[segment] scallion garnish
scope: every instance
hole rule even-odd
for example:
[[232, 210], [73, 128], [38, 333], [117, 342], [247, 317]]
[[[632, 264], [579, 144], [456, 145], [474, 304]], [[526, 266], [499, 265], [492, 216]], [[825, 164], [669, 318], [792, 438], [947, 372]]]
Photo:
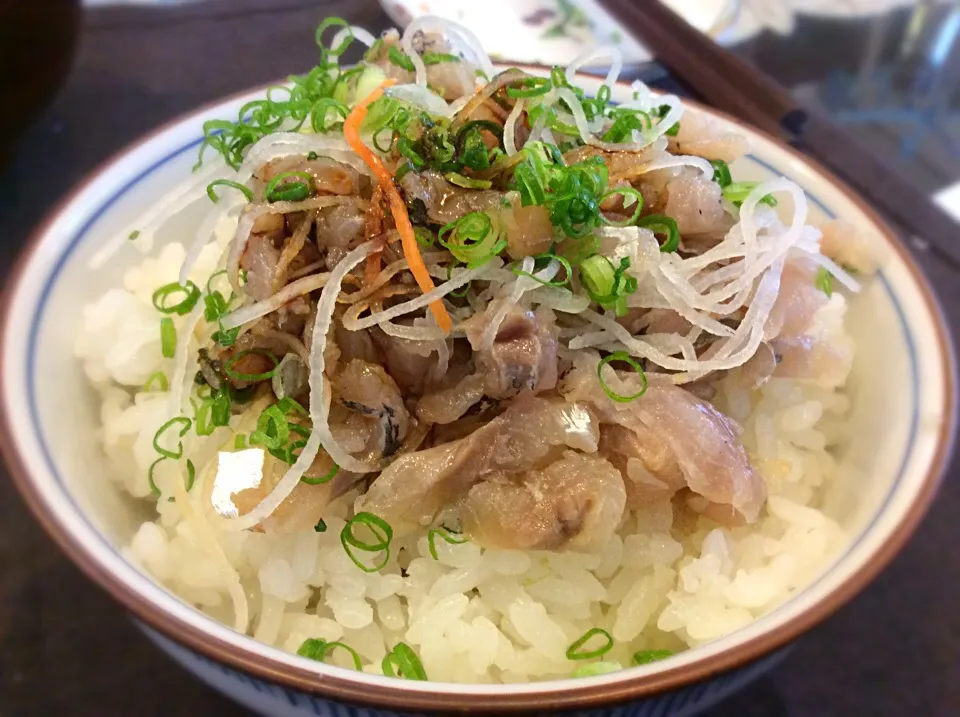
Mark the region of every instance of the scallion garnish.
[[815, 287], [823, 292], [827, 297], [831, 297], [833, 292], [833, 276], [825, 267], [819, 267], [816, 274], [815, 283]]
[[140, 232], [139, 230], [135, 230], [130, 232], [128, 236], [128, 240], [135, 240], [140, 236]]
[[[263, 195], [266, 201], [271, 203], [281, 201], [298, 202], [306, 199], [313, 194], [315, 185], [313, 176], [307, 172], [299, 171], [295, 172], [282, 172], [273, 177], [264, 188]], [[304, 181], [289, 181], [296, 178]]]
[[[600, 220], [607, 225], [618, 227], [623, 227], [631, 225], [635, 223], [640, 215], [644, 205], [643, 198], [639, 191], [631, 187], [617, 187], [604, 194], [601, 198], [601, 203], [607, 199], [614, 196], [622, 196], [624, 199], [624, 208], [631, 206], [634, 208], [631, 216], [625, 220], [619, 221], [609, 221], [601, 212], [599, 215]], [[632, 203], [627, 203], [633, 199]]]
[[388, 50], [388, 60], [393, 64], [407, 71], [411, 72], [415, 71], [415, 67], [413, 61], [404, 53], [398, 49], [395, 45], [391, 45]]
[[177, 338], [175, 327], [171, 318], [165, 317], [160, 320], [161, 351], [164, 358], [173, 358], [176, 352]]
[[324, 520], [321, 518], [314, 527], [314, 531], [318, 533], [322, 533], [326, 532], [328, 527]]
[[173, 451], [163, 447], [159, 443], [160, 438], [169, 429], [175, 426], [182, 426], [179, 430], [179, 437], [183, 437], [189, 430], [192, 424], [191, 419], [183, 416], [178, 416], [171, 419], [161, 426], [155, 434], [153, 441], [153, 448], [162, 456], [173, 459], [178, 459], [182, 457], [183, 453], [183, 446], [182, 441], [178, 441], [177, 446], [177, 450]]
[[525, 98], [541, 96], [547, 94], [552, 88], [552, 83], [549, 78], [539, 77], [524, 77], [516, 83], [507, 86], [506, 91], [507, 95], [512, 98]]
[[428, 680], [423, 664], [410, 646], [400, 641], [384, 658], [381, 665], [384, 675], [391, 677], [398, 677], [402, 679], [424, 681]]
[[244, 185], [234, 181], [225, 179], [219, 179], [210, 183], [207, 187], [206, 191], [212, 202], [216, 203], [220, 200], [215, 190], [216, 186], [223, 186], [231, 188], [241, 192], [246, 198], [248, 202], [252, 202], [254, 197], [252, 190]]
[[431, 529], [428, 534], [428, 549], [433, 559], [437, 560], [439, 559], [436, 546], [436, 537], [440, 538], [450, 545], [456, 545], [468, 542], [468, 538], [461, 533], [455, 532], [443, 526], [439, 528]]
[[632, 658], [633, 664], [639, 666], [662, 660], [673, 656], [675, 653], [669, 650], [642, 650], [634, 654]]
[[678, 226], [675, 220], [667, 216], [658, 214], [645, 216], [637, 222], [637, 226], [645, 228], [651, 231], [656, 235], [664, 235], [665, 239], [660, 245], [660, 252], [667, 253], [677, 251], [680, 241], [680, 235]]
[[[723, 197], [739, 208], [749, 194], [760, 184], [757, 182], [732, 182], [722, 189]], [[777, 207], [777, 200], [770, 194], [766, 194], [758, 201], [771, 207]]]
[[195, 417], [195, 429], [198, 435], [204, 436], [212, 434], [216, 427], [221, 427], [229, 425], [232, 403], [229, 386], [224, 386], [220, 389], [213, 390], [209, 397], [205, 398], [197, 409]]
[[470, 178], [456, 172], [447, 172], [444, 176], [447, 181], [457, 186], [470, 189], [489, 189], [492, 185], [492, 181]]
[[[671, 108], [669, 105], [662, 105], [657, 109], [657, 114], [660, 120], [665, 119]], [[676, 136], [679, 131], [679, 121], [666, 130], [664, 134], [667, 136]]]
[[[567, 660], [584, 660], [599, 657], [607, 653], [614, 646], [614, 641], [609, 632], [600, 628], [591, 628], [567, 648], [566, 653]], [[602, 637], [603, 643], [597, 647], [592, 649], [584, 649], [587, 643], [597, 636]]]
[[502, 238], [500, 232], [494, 228], [493, 223], [489, 215], [483, 212], [470, 212], [459, 219], [442, 227], [438, 234], [438, 242], [450, 251], [458, 260], [463, 262], [471, 269], [482, 265], [501, 252], [507, 245], [506, 239]]
[[238, 451], [243, 450], [247, 448], [247, 442], [245, 434], [237, 434], [234, 439], [234, 449]]
[[448, 62], [460, 62], [461, 58], [455, 54], [445, 53], [427, 51], [422, 54], [422, 59], [425, 65], [433, 65]]
[[[201, 296], [200, 290], [193, 282], [188, 280], [185, 285], [175, 282], [162, 286], [153, 293], [152, 302], [155, 308], [163, 314], [169, 314], [186, 315], [195, 307]], [[168, 305], [167, 300], [170, 296], [182, 295], [181, 299], [173, 305]]]
[[623, 669], [621, 664], [617, 662], [611, 662], [599, 661], [597, 662], [579, 666], [574, 672], [572, 677], [577, 678], [582, 678], [612, 673]]
[[627, 310], [626, 297], [635, 292], [638, 286], [637, 279], [626, 273], [631, 264], [629, 257], [623, 257], [617, 267], [605, 256], [599, 254], [586, 258], [580, 265], [580, 274], [581, 282], [591, 299], [605, 308], [614, 310], [618, 316], [625, 315]]
[[[148, 470], [148, 484], [152, 493], [159, 498], [163, 494], [156, 484], [154, 476], [155, 469], [158, 464], [169, 459], [163, 455], [152, 463]], [[188, 474], [185, 487], [188, 492], [192, 489], [195, 481], [195, 466], [189, 458], [186, 462]]]
[[144, 385], [143, 389], [146, 393], [154, 390], [154, 384], [157, 384], [159, 392], [165, 392], [169, 390], [169, 383], [166, 374], [161, 371], [156, 371], [148, 377]]
[[[393, 535], [393, 531], [390, 525], [383, 519], [369, 512], [360, 512], [348, 521], [341, 532], [341, 543], [349, 558], [362, 570], [369, 573], [376, 572], [386, 565], [390, 557], [390, 546]], [[354, 549], [370, 553], [383, 554], [382, 559], [377, 561], [373, 566], [367, 566], [355, 555]], [[355, 534], [359, 526], [364, 526], [373, 537], [372, 541], [363, 540]]]
[[[645, 373], [641, 365], [632, 357], [624, 351], [618, 351], [610, 354], [599, 361], [597, 369], [597, 374], [601, 387], [608, 397], [617, 402], [622, 403], [626, 403], [638, 398], [644, 394], [648, 385]], [[603, 367], [614, 361], [622, 361], [630, 365], [641, 378], [642, 388], [634, 394], [625, 396], [617, 393], [608, 387], [603, 377]]]
[[[280, 362], [276, 355], [262, 348], [253, 348], [240, 351], [233, 355], [224, 365], [223, 369], [227, 376], [236, 380], [250, 382], [256, 382], [271, 379], [276, 372], [277, 367]], [[265, 373], [253, 374], [242, 373], [234, 370], [233, 366], [244, 357], [250, 355], [256, 355], [263, 356], [273, 362], [273, 368]]]
[[359, 672], [362, 668], [362, 662], [358, 652], [341, 641], [330, 642], [320, 639], [309, 638], [303, 642], [296, 652], [299, 655], [316, 661], [323, 662], [328, 655], [338, 648], [343, 649], [350, 653], [356, 669]]
[[732, 184], [732, 178], [728, 164], [722, 160], [710, 160], [710, 164], [714, 167], [714, 171], [712, 179], [723, 189]]
[[[300, 482], [309, 485], [318, 485], [326, 483], [333, 479], [340, 470], [340, 466], [335, 461], [328, 472], [322, 476], [318, 477], [303, 475]], [[291, 446], [300, 448], [304, 447], [301, 445], [296, 445], [302, 442], [298, 441], [291, 444]], [[302, 444], [305, 445], [305, 440]], [[287, 461], [291, 463], [294, 461]]]

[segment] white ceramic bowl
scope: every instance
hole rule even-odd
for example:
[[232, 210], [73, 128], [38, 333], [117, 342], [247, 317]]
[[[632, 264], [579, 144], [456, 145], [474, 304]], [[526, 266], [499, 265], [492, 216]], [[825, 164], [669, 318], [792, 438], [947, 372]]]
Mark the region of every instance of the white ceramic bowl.
[[[29, 243], [7, 289], [2, 319], [2, 445], [18, 486], [45, 527], [77, 563], [148, 627], [148, 635], [199, 677], [266, 715], [378, 714], [377, 710], [484, 710], [495, 712], [573, 708], [592, 714], [655, 715], [688, 714], [728, 694], [769, 666], [783, 647], [852, 597], [888, 563], [913, 531], [932, 498], [950, 450], [956, 404], [952, 348], [931, 291], [908, 254], [868, 208], [833, 179], [795, 152], [724, 117], [721, 121], [750, 138], [754, 153], [734, 166], [738, 178], [758, 180], [781, 174], [797, 182], [809, 195], [813, 221], [839, 215], [872, 234], [885, 261], [878, 277], [852, 303], [849, 323], [859, 347], [850, 385], [852, 440], [841, 458], [847, 469], [839, 518], [854, 538], [845, 553], [802, 593], [742, 630], [665, 662], [593, 678], [505, 686], [419, 683], [373, 676], [313, 662], [259, 643], [212, 620], [168, 592], [124, 558], [119, 549], [134, 529], [136, 509], [119, 497], [104, 476], [97, 439], [98, 405], [72, 350], [81, 307], [120, 279], [123, 270], [142, 257], [131, 245], [100, 270], [89, 270], [88, 261], [104, 241], [190, 172], [206, 118], [235, 116], [239, 106], [262, 90], [199, 111], [151, 135], [102, 167], [56, 210]], [[167, 239], [189, 229], [198, 212], [187, 212], [160, 232]], [[618, 87], [613, 99], [628, 97], [628, 88]], [[596, 90], [596, 81], [583, 78], [584, 87]]]

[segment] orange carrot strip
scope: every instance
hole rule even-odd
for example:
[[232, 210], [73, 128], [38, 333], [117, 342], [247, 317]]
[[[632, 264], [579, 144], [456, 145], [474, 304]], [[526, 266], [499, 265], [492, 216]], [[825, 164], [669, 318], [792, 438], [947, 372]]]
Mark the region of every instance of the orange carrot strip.
[[[370, 167], [387, 197], [396, 227], [400, 235], [403, 252], [411, 272], [422, 292], [426, 293], [436, 288], [422, 259], [407, 209], [397, 188], [392, 173], [388, 170], [379, 157], [362, 142], [360, 136], [360, 126], [367, 115], [369, 105], [381, 96], [386, 88], [394, 84], [396, 80], [388, 79], [368, 96], [356, 104], [345, 120], [343, 130], [345, 139], [357, 155]], [[438, 325], [445, 333], [449, 333], [452, 327], [452, 321], [442, 302], [438, 299], [429, 305]]]

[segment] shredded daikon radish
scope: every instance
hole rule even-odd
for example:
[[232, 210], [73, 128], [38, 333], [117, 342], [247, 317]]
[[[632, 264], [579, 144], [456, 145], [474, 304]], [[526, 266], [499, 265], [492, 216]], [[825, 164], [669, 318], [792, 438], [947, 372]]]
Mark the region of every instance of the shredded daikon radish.
[[504, 125], [503, 138], [503, 142], [505, 150], [508, 156], [514, 156], [518, 151], [515, 141], [515, 132], [517, 124], [526, 104], [525, 99], [522, 98], [517, 100], [506, 120]]
[[376, 38], [368, 31], [361, 27], [352, 25], [343, 28], [335, 34], [329, 46], [331, 50], [336, 50], [345, 40], [351, 36], [369, 48], [376, 42]]
[[455, 272], [450, 280], [437, 286], [432, 290], [409, 301], [396, 305], [385, 310], [359, 319], [350, 319], [344, 316], [343, 327], [352, 331], [356, 331], [372, 327], [382, 321], [396, 318], [420, 309], [441, 298], [483, 275], [489, 265], [498, 268], [501, 263], [500, 259], [496, 258], [486, 265], [472, 269], [466, 269]]
[[618, 48], [611, 46], [602, 48], [592, 48], [579, 55], [566, 67], [565, 74], [568, 79], [572, 77], [585, 65], [596, 60], [606, 59], [610, 61], [610, 68], [603, 83], [612, 89], [617, 80], [623, 67], [622, 54]]
[[[88, 266], [93, 269], [101, 267], [125, 246], [133, 245], [143, 252], [149, 251], [152, 247], [153, 235], [168, 218], [179, 213], [191, 204], [205, 196], [203, 191], [219, 172], [230, 171], [225, 162], [218, 156], [189, 179], [161, 197], [149, 210], [115, 234], [90, 258]], [[136, 232], [136, 239], [129, 238]]]
[[489, 57], [476, 35], [467, 28], [459, 24], [437, 16], [425, 15], [412, 21], [405, 30], [401, 39], [401, 45], [404, 51], [410, 58], [415, 68], [416, 84], [423, 86], [427, 85], [426, 68], [420, 55], [415, 51], [413, 40], [418, 32], [424, 31], [428, 28], [438, 31], [449, 39], [453, 39], [472, 55], [471, 61], [491, 80], [494, 75], [494, 67]]
[[241, 193], [234, 191], [229, 196], [221, 199], [223, 206], [216, 206], [204, 217], [188, 249], [181, 267], [178, 280], [180, 284], [185, 286], [204, 248], [211, 242], [211, 238], [215, 238], [218, 224], [224, 219], [238, 219], [246, 198]]
[[211, 557], [230, 595], [234, 608], [234, 629], [241, 634], [246, 632], [250, 619], [248, 602], [238, 572], [234, 569], [217, 539], [215, 531], [205, 518], [202, 511], [197, 511], [186, 489], [186, 477], [179, 470], [172, 480], [172, 494], [185, 521], [194, 534], [199, 548]]
[[187, 380], [192, 381], [192, 374], [188, 380], [188, 365], [191, 354], [191, 349], [197, 328], [203, 319], [205, 304], [200, 300], [185, 318], [181, 325], [177, 329], [177, 344], [173, 360], [174, 366], [170, 381], [169, 410], [171, 416], [178, 416], [182, 413], [184, 398], [189, 396], [189, 389], [184, 385]]
[[[561, 264], [555, 260], [551, 260], [547, 266], [532, 276], [519, 275], [512, 285], [507, 284], [504, 288], [508, 288], [507, 293], [498, 300], [493, 314], [483, 332], [478, 350], [489, 349], [493, 344], [500, 327], [510, 310], [517, 305], [525, 292], [553, 279], [561, 268]], [[531, 274], [535, 265], [534, 257], [524, 257], [519, 270], [527, 274]]]
[[638, 174], [645, 174], [656, 170], [679, 167], [688, 166], [700, 169], [706, 179], [711, 179], [714, 173], [714, 169], [710, 162], [700, 157], [692, 155], [685, 155], [681, 156], [673, 156], [656, 159], [646, 164], [639, 170]]
[[309, 411], [312, 424], [311, 434], [296, 461], [287, 471], [270, 493], [251, 511], [227, 523], [231, 530], [245, 530], [253, 527], [271, 515], [293, 491], [306, 471], [310, 468], [321, 446], [342, 469], [363, 473], [374, 471], [380, 467], [359, 461], [341, 449], [333, 438], [328, 424], [329, 408], [331, 397], [324, 374], [326, 339], [332, 323], [336, 302], [344, 277], [364, 260], [376, 247], [376, 242], [368, 242], [353, 250], [340, 261], [330, 275], [328, 283], [324, 287], [317, 305], [312, 344], [310, 348]]
[[400, 100], [414, 104], [426, 110], [432, 114], [447, 117], [451, 116], [451, 107], [439, 96], [425, 86], [416, 84], [405, 84], [388, 87], [385, 93]]
[[265, 163], [275, 158], [297, 154], [305, 155], [312, 151], [332, 158], [350, 166], [362, 174], [371, 175], [370, 168], [359, 158], [342, 138], [325, 137], [297, 132], [278, 132], [265, 136], [248, 149], [244, 160], [233, 179], [242, 183], [249, 180], [256, 170]]
[[287, 284], [279, 291], [263, 301], [248, 305], [230, 313], [222, 319], [224, 329], [231, 329], [256, 320], [280, 308], [290, 301], [298, 297], [324, 287], [330, 277], [330, 273], [310, 275]]

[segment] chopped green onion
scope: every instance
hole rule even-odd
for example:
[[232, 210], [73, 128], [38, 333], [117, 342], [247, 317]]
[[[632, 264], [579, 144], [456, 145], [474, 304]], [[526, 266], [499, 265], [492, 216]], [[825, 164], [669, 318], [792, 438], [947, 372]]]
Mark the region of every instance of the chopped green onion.
[[[169, 314], [186, 315], [197, 305], [201, 295], [200, 289], [193, 282], [188, 280], [185, 285], [175, 282], [162, 286], [153, 293], [152, 302], [155, 308], [163, 314]], [[182, 294], [184, 298], [172, 305], [167, 304], [167, 298], [177, 294]]]
[[391, 45], [388, 50], [388, 60], [393, 64], [407, 71], [411, 72], [415, 71], [415, 67], [413, 61], [404, 53], [398, 49], [395, 45]]
[[[638, 398], [644, 394], [648, 385], [645, 373], [641, 365], [627, 353], [623, 351], [618, 351], [612, 353], [599, 361], [597, 369], [597, 374], [601, 387], [608, 397], [617, 402], [622, 403], [626, 403]], [[602, 373], [603, 366], [614, 361], [622, 361], [629, 364], [641, 378], [642, 387], [637, 393], [625, 396], [617, 393], [610, 389], [604, 380]]]
[[[229, 377], [240, 381], [255, 382], [272, 379], [280, 362], [280, 360], [274, 354], [264, 349], [258, 348], [254, 348], [236, 352], [223, 366], [224, 371]], [[258, 374], [248, 374], [235, 371], [232, 367], [241, 359], [248, 355], [260, 355], [270, 359], [274, 365], [270, 371]]]
[[[724, 187], [722, 191], [723, 197], [739, 208], [749, 195], [759, 184], [758, 182], [735, 182]], [[777, 207], [777, 201], [773, 195], [767, 194], [762, 197], [759, 202], [772, 207]]]
[[[386, 565], [390, 557], [390, 546], [393, 535], [393, 531], [390, 525], [383, 519], [369, 512], [360, 512], [348, 521], [341, 532], [341, 543], [348, 556], [362, 571], [370, 573], [378, 571]], [[377, 553], [383, 553], [383, 558], [370, 567], [358, 559], [354, 553], [354, 548], [364, 552]], [[365, 526], [375, 539], [373, 542], [367, 542], [356, 536], [355, 531], [360, 526]]]
[[634, 654], [632, 658], [633, 664], [639, 666], [662, 660], [673, 656], [675, 653], [669, 650], [643, 650]]
[[433, 65], [448, 62], [460, 62], [461, 58], [458, 56], [453, 54], [428, 51], [422, 54], [422, 59], [425, 65]]
[[631, 187], [617, 187], [609, 191], [602, 196], [600, 201], [601, 203], [610, 197], [619, 195], [624, 197], [624, 207], [627, 208], [627, 200], [631, 197], [634, 201], [632, 205], [634, 208], [633, 214], [628, 218], [622, 221], [616, 222], [608, 220], [601, 212], [598, 216], [602, 222], [611, 226], [620, 227], [628, 226], [634, 224], [640, 215], [644, 205], [643, 198], [639, 191]]
[[[343, 122], [349, 113], [349, 109], [344, 103], [332, 98], [320, 98], [313, 106], [310, 112], [311, 122], [311, 127], [317, 134], [323, 134], [331, 131], [335, 129], [342, 129]], [[328, 123], [326, 121], [328, 114], [333, 111], [333, 120]], [[336, 119], [339, 114], [339, 121]]]
[[541, 96], [547, 94], [552, 88], [552, 83], [548, 78], [538, 77], [525, 77], [518, 82], [519, 87], [515, 86], [507, 86], [506, 91], [507, 95], [512, 98], [525, 98]]
[[[168, 459], [165, 455], [154, 461], [148, 469], [148, 484], [152, 493], [159, 498], [163, 494], [155, 483], [154, 472], [157, 465], [162, 462]], [[185, 486], [188, 492], [192, 489], [195, 479], [195, 467], [192, 461], [188, 459], [186, 462], [188, 474]]]
[[232, 402], [228, 388], [221, 390], [213, 391], [209, 397], [204, 399], [196, 411], [195, 420], [195, 429], [197, 434], [203, 436], [211, 435], [217, 427], [229, 426]]
[[362, 662], [360, 656], [355, 650], [344, 643], [338, 641], [330, 642], [320, 639], [309, 638], [303, 642], [297, 652], [298, 655], [317, 661], [323, 662], [330, 653], [337, 648], [341, 648], [350, 653], [356, 669], [359, 672], [362, 668]]
[[319, 157], [318, 153], [314, 151], [309, 151], [305, 158], [309, 161], [317, 160]]
[[140, 235], [140, 231], [139, 230], [135, 230], [130, 232], [128, 236], [128, 240], [133, 240], [137, 239]]
[[174, 358], [176, 351], [177, 337], [175, 328], [171, 318], [167, 317], [160, 320], [160, 327], [161, 347], [162, 355], [166, 358]]
[[611, 261], [603, 255], [598, 254], [584, 259], [580, 266], [581, 281], [591, 299], [605, 308], [613, 308], [619, 317], [627, 313], [626, 297], [635, 292], [638, 286], [637, 279], [626, 274], [631, 264], [629, 257], [622, 257], [619, 267], [614, 267]]
[[614, 115], [614, 122], [601, 137], [604, 142], [621, 143], [633, 140], [633, 131], [644, 131], [652, 128], [652, 120], [648, 114], [639, 110], [632, 110], [616, 109]]
[[446, 248], [460, 261], [464, 262], [471, 269], [482, 265], [501, 252], [507, 246], [507, 242], [494, 227], [490, 216], [483, 212], [469, 213], [441, 228], [438, 234], [438, 242]]
[[606, 674], [619, 671], [623, 669], [621, 664], [617, 662], [613, 662], [597, 661], [599, 662], [582, 665], [575, 670], [572, 677], [577, 678], [582, 678]]
[[212, 339], [223, 347], [230, 347], [235, 343], [241, 327], [238, 326], [228, 330], [221, 329], [213, 333]]
[[402, 679], [424, 681], [428, 679], [422, 663], [414, 651], [406, 643], [400, 642], [384, 657], [381, 665], [384, 675], [391, 677], [398, 677]]
[[489, 189], [492, 185], [492, 181], [470, 178], [456, 172], [447, 172], [444, 176], [447, 181], [457, 186], [470, 189]]
[[179, 437], [183, 437], [189, 430], [192, 424], [191, 419], [183, 416], [178, 416], [171, 419], [161, 426], [155, 434], [153, 441], [153, 448], [162, 456], [173, 459], [178, 459], [182, 457], [183, 453], [183, 446], [182, 441], [178, 441], [176, 452], [162, 447], [159, 443], [161, 437], [169, 428], [180, 425]]
[[551, 253], [544, 253], [534, 257], [535, 261], [548, 260], [556, 260], [566, 272], [561, 280], [556, 279], [548, 281], [537, 277], [534, 273], [522, 271], [520, 264], [515, 264], [510, 268], [512, 272], [518, 276], [524, 276], [530, 278], [544, 286], [562, 287], [568, 284], [572, 275], [572, 268], [569, 261], [565, 258]]
[[677, 251], [680, 241], [680, 235], [678, 226], [675, 220], [667, 216], [658, 214], [645, 216], [637, 222], [637, 226], [648, 229], [655, 234], [666, 235], [666, 238], [660, 246], [660, 252], [667, 253]]
[[290, 434], [290, 426], [285, 415], [275, 403], [263, 411], [258, 418], [257, 427], [250, 435], [250, 444], [255, 445], [261, 445], [269, 449], [278, 449], [283, 447], [288, 443]]
[[225, 179], [219, 179], [210, 183], [207, 187], [206, 191], [212, 202], [216, 203], [219, 201], [219, 197], [215, 191], [215, 187], [220, 186], [229, 187], [241, 192], [246, 198], [248, 202], [252, 202], [254, 197], [252, 190], [244, 185], [234, 181]]
[[318, 533], [322, 533], [326, 532], [328, 527], [324, 520], [321, 518], [314, 527], [314, 531]]
[[[307, 172], [298, 171], [296, 172], [283, 172], [278, 174], [270, 180], [264, 189], [263, 194], [266, 201], [271, 203], [281, 201], [298, 202], [306, 199], [314, 193], [314, 177]], [[287, 181], [293, 178], [298, 178], [304, 181]]]
[[158, 391], [165, 392], [169, 390], [169, 383], [166, 374], [160, 370], [150, 375], [146, 381], [143, 388], [144, 391], [149, 392], [153, 390], [154, 383], [158, 384], [159, 388]]
[[815, 287], [823, 292], [827, 297], [831, 297], [833, 292], [833, 276], [825, 267], [819, 267], [815, 279]]
[[333, 479], [340, 470], [340, 466], [334, 462], [332, 467], [325, 475], [318, 477], [314, 477], [306, 475], [302, 476], [300, 482], [309, 485], [318, 485], [326, 483]]
[[732, 178], [728, 164], [722, 160], [710, 160], [710, 164], [714, 167], [714, 171], [712, 179], [723, 189], [732, 184]]
[[[614, 641], [609, 632], [600, 628], [592, 628], [571, 644], [566, 651], [566, 657], [570, 660], [584, 660], [602, 656], [608, 652], [614, 646]], [[596, 636], [602, 636], [604, 643], [597, 648], [584, 650], [586, 643]]]
[[461, 533], [457, 533], [445, 527], [431, 529], [428, 534], [428, 549], [434, 561], [439, 559], [435, 542], [437, 537], [439, 537], [449, 544], [454, 545], [462, 544], [468, 542], [468, 538]]
[[424, 247], [429, 248], [434, 246], [436, 239], [435, 235], [427, 228], [417, 226], [419, 227], [414, 227], [414, 232], [417, 243]]
[[246, 438], [244, 434], [236, 434], [234, 441], [234, 449], [238, 451], [243, 450], [247, 448], [247, 442]]

